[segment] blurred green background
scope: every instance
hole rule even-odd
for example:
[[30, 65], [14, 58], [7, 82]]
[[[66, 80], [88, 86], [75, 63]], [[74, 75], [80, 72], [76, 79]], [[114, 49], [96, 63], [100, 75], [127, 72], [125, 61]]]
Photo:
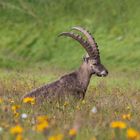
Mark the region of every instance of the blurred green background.
[[37, 67], [47, 68], [66, 69], [68, 70], [77, 68], [81, 62], [81, 58], [84, 56], [85, 52], [83, 48], [75, 41], [69, 38], [64, 37], [60, 38], [57, 37], [58, 34], [64, 31], [70, 31], [71, 26], [80, 26], [84, 27], [89, 30], [94, 36], [99, 46], [102, 62], [110, 69], [114, 70], [129, 71], [133, 70], [138, 72], [140, 69], [140, 5], [140, 0], [86, 0], [88, 1], [82, 0], [33, 0], [0, 0], [0, 68], [17, 69]]

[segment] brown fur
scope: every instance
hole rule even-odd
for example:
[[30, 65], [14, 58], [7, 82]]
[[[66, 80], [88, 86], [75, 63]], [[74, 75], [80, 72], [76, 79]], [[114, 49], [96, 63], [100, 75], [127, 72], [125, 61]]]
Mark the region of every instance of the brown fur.
[[69, 74], [63, 76], [58, 80], [52, 83], [48, 84], [45, 85], [39, 88], [35, 89], [29, 93], [28, 93], [22, 97], [24, 98], [27, 97], [36, 97], [36, 98], [40, 97], [46, 99], [56, 98], [67, 97], [70, 95], [71, 95], [77, 98], [78, 99], [83, 99], [85, 95], [85, 93], [87, 89], [91, 75], [91, 73], [84, 71], [82, 65], [80, 69], [78, 70]]

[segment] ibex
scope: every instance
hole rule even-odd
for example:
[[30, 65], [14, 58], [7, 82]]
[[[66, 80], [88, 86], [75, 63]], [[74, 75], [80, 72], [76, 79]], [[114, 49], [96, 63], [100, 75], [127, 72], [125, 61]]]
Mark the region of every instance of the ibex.
[[101, 64], [99, 52], [97, 44], [92, 36], [90, 32], [81, 27], [73, 27], [72, 30], [77, 30], [84, 34], [87, 39], [87, 41], [86, 41], [79, 35], [72, 32], [63, 32], [58, 36], [67, 36], [72, 38], [80, 43], [85, 50], [86, 50], [87, 54], [83, 59], [83, 61], [79, 69], [73, 72], [63, 76], [58, 80], [49, 84], [47, 84], [32, 91], [23, 96], [23, 98], [28, 97], [34, 97], [40, 99], [38, 98], [49, 99], [53, 99], [57, 97], [59, 99], [65, 97], [69, 97], [67, 96], [71, 95], [75, 98], [80, 99], [84, 99], [86, 91], [90, 81], [91, 76], [94, 74], [101, 77], [109, 75], [108, 74], [108, 72], [106, 68]]

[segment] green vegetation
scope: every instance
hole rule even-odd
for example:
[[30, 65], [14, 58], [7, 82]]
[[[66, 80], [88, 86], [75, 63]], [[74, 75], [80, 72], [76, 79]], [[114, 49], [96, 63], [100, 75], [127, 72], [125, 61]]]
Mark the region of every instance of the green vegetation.
[[102, 60], [109, 68], [127, 70], [139, 68], [140, 58], [139, 43], [140, 45], [139, 35], [140, 31], [139, 27], [140, 23], [139, 16], [140, 11], [139, 9], [140, 1], [138, 0], [133, 1], [127, 0], [117, 0], [119, 1], [111, 0], [104, 1], [90, 0], [89, 1], [79, 0], [75, 1], [71, 0], [66, 1], [62, 0], [58, 1], [52, 0], [54, 1], [39, 0], [41, 1], [33, 0], [28, 1], [26, 0], [4, 0], [0, 2], [0, 66], [10, 68], [30, 66], [35, 64], [41, 65], [44, 63], [46, 67], [56, 66], [58, 68], [72, 69], [77, 67], [81, 60], [81, 58], [85, 53], [78, 43], [69, 39], [57, 38], [57, 36], [60, 32], [67, 31], [73, 26], [79, 25], [84, 27], [91, 31], [99, 45], [101, 54]]
[[[58, 0], [0, 0], [0, 140], [14, 140], [17, 135], [10, 134], [10, 129], [19, 124], [23, 129], [23, 133], [18, 136], [23, 136], [23, 140], [33, 139], [36, 140], [46, 140], [49, 136], [53, 136], [56, 134], [63, 134], [65, 138], [63, 139], [69, 139], [68, 131], [76, 125], [80, 125], [80, 127], [77, 131], [75, 136], [70, 139], [79, 140], [127, 140], [126, 131], [131, 127], [140, 132], [140, 77], [140, 48], [139, 50], [140, 40], [139, 36], [140, 32], [140, 20], [139, 16], [140, 10], [140, 0], [131, 1], [133, 0], [87, 0], [89, 1], [81, 0]], [[34, 88], [49, 82], [53, 81], [68, 71], [78, 68], [85, 53], [84, 49], [75, 41], [71, 39], [62, 37], [58, 39], [57, 35], [64, 31], [70, 31], [71, 26], [81, 26], [87, 28], [94, 36], [99, 46], [102, 61], [109, 71], [108, 77], [104, 78], [95, 77], [92, 79], [86, 95], [85, 100], [74, 103], [69, 102], [61, 103], [55, 102], [51, 103], [45, 102], [41, 105], [35, 104], [33, 105], [24, 103], [20, 101], [22, 95]], [[45, 129], [45, 133], [36, 131], [37, 119], [38, 115], [47, 115], [48, 117], [49, 128]], [[111, 122], [118, 120], [124, 122], [128, 127], [123, 129], [121, 128], [115, 129], [110, 127]], [[97, 109], [97, 112], [91, 112], [92, 108]], [[22, 118], [23, 113], [27, 115], [26, 119]], [[11, 109], [18, 105], [21, 106], [17, 109]], [[130, 117], [121, 117], [127, 115]], [[52, 140], [61, 140], [60, 138]], [[19, 137], [15, 140], [21, 140]]]
[[[99, 140], [118, 140], [118, 136], [122, 140], [129, 140], [126, 136], [126, 132], [130, 127], [138, 131], [140, 130], [140, 126], [138, 122], [140, 121], [140, 100], [139, 96], [140, 84], [140, 79], [136, 78], [137, 74], [130, 76], [130, 74], [122, 73], [116, 74], [112, 74], [107, 78], [94, 78], [91, 82], [90, 86], [87, 92], [86, 97], [84, 101], [74, 102], [67, 101], [63, 103], [59, 103], [55, 101], [51, 103], [45, 102], [41, 104], [36, 104], [32, 105], [29, 103], [24, 103], [20, 101], [21, 96], [32, 89], [49, 81], [53, 81], [60, 74], [53, 75], [49, 71], [48, 73], [41, 71], [36, 72], [32, 71], [32, 75], [30, 71], [18, 72], [13, 72], [5, 71], [1, 70], [0, 81], [0, 115], [1, 119], [0, 126], [2, 130], [0, 134], [2, 140], [14, 140], [14, 135], [10, 133], [10, 129], [18, 124], [23, 128], [23, 134], [21, 134], [24, 139], [45, 140], [49, 137], [54, 135], [61, 134], [65, 136], [64, 140], [69, 140], [69, 130], [76, 126], [80, 126], [76, 133], [76, 137], [73, 137], [74, 140], [92, 140], [92, 138]], [[44, 129], [45, 133], [36, 131], [37, 121], [37, 117], [41, 115], [47, 115], [48, 117], [49, 128]], [[123, 128], [115, 129], [110, 127], [111, 123], [118, 120], [121, 121], [127, 125], [127, 128], [121, 129]], [[20, 106], [20, 107], [14, 110], [12, 106]], [[22, 118], [23, 114], [27, 114], [27, 118]], [[60, 139], [53, 139], [56, 140], [62, 140]], [[93, 108], [95, 111], [91, 111]], [[97, 112], [95, 110], [97, 107]], [[116, 133], [117, 129], [119, 131]], [[128, 116], [130, 117], [123, 117]]]

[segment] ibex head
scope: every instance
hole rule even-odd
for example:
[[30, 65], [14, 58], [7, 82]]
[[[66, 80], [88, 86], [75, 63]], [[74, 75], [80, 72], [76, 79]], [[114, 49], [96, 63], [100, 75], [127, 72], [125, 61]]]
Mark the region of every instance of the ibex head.
[[67, 36], [68, 36], [78, 41], [84, 48], [87, 52], [88, 53], [84, 58], [84, 62], [88, 71], [92, 74], [96, 74], [98, 76], [106, 76], [108, 75], [108, 71], [107, 70], [104, 66], [105, 65], [102, 65], [100, 60], [100, 56], [97, 44], [89, 31], [86, 30], [81, 27], [73, 27], [72, 30], [77, 30], [81, 32], [86, 36], [87, 40], [86, 42], [80, 35], [76, 34], [75, 34], [72, 32], [64, 32], [59, 35], [60, 36], [64, 35]]

